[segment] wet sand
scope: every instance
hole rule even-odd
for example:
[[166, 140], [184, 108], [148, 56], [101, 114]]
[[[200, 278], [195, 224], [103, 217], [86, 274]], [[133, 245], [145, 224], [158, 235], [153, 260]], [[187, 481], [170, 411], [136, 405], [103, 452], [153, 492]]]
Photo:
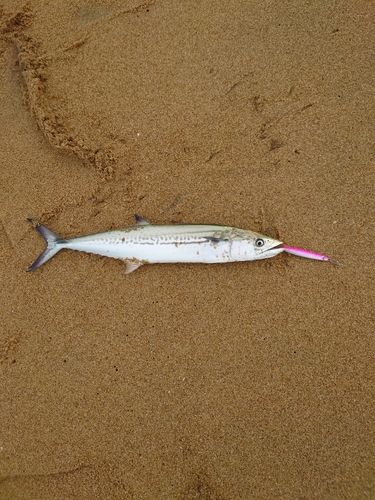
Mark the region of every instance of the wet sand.
[[[1, 299], [0, 362], [0, 499], [313, 499], [358, 499], [375, 497], [374, 182], [374, 9], [371, 2], [283, 2], [157, 1], [141, 4], [134, 1], [104, 0], [95, 3], [77, 0], [52, 2], [5, 0], [1, 14], [1, 108], [0, 244]], [[341, 262], [341, 267], [283, 254], [267, 261], [217, 265], [151, 265], [125, 276], [123, 262], [64, 250], [34, 273], [25, 273], [45, 244], [25, 218], [34, 217], [65, 238], [132, 225], [134, 212], [155, 223], [213, 223], [253, 229], [293, 245], [324, 253]]]

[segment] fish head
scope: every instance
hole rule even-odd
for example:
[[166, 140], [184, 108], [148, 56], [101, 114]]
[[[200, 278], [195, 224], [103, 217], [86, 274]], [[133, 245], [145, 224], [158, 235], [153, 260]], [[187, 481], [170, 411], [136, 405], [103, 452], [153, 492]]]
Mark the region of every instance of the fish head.
[[280, 246], [282, 242], [264, 235], [250, 231], [244, 231], [240, 237], [238, 236], [232, 242], [231, 254], [234, 259], [240, 261], [264, 259], [274, 257], [285, 250]]

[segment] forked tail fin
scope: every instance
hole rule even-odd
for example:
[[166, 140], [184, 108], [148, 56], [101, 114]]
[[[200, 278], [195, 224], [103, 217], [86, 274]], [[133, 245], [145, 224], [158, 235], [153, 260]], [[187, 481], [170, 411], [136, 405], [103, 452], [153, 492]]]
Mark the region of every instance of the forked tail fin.
[[54, 256], [57, 252], [64, 247], [58, 244], [66, 243], [66, 240], [62, 239], [55, 233], [50, 230], [45, 226], [40, 224], [34, 219], [28, 218], [28, 221], [33, 224], [37, 224], [36, 227], [37, 231], [43, 236], [46, 241], [47, 245], [43, 252], [39, 256], [36, 260], [27, 270], [29, 272], [37, 269], [46, 262]]

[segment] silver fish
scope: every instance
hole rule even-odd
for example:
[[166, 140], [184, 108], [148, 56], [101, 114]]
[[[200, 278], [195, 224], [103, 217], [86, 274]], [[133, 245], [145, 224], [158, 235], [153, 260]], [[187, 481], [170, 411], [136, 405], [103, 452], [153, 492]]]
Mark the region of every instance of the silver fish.
[[282, 242], [252, 231], [232, 227], [215, 225], [153, 225], [138, 215], [135, 215], [136, 224], [123, 229], [99, 233], [68, 239], [64, 239], [33, 219], [28, 219], [45, 239], [47, 244], [46, 248], [27, 271], [33, 271], [49, 260], [59, 251], [64, 248], [92, 253], [124, 260], [127, 274], [135, 270], [143, 264], [162, 263], [221, 263], [256, 260], [274, 257], [283, 251]]

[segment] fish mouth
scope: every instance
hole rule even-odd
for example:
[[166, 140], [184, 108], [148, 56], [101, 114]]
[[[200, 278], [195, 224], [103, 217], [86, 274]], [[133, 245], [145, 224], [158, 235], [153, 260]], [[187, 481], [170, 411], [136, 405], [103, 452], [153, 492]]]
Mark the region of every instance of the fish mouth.
[[275, 240], [274, 242], [269, 245], [267, 249], [259, 251], [258, 257], [256, 258], [261, 259], [270, 258], [275, 256], [284, 251], [284, 250], [283, 246], [282, 248], [283, 242]]
[[271, 248], [280, 247], [282, 245], [284, 245], [284, 242], [279, 241], [275, 240], [274, 243]]

